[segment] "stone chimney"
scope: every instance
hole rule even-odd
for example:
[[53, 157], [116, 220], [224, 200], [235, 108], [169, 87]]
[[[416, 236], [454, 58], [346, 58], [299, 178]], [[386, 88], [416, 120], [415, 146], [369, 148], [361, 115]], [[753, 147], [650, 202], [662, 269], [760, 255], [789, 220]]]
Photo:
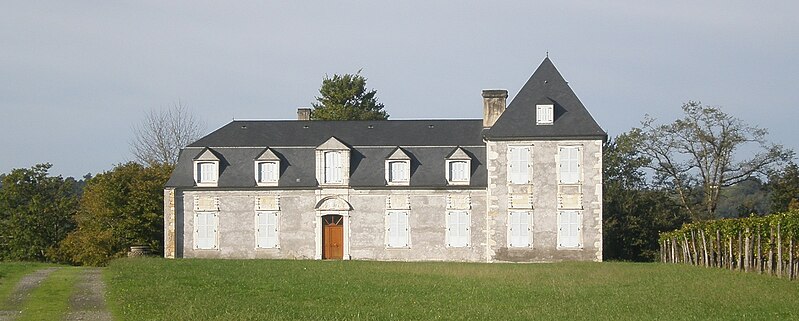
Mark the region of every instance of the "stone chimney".
[[297, 109], [297, 120], [301, 121], [305, 121], [310, 120], [311, 110], [311, 108], [303, 107]]
[[484, 109], [483, 118], [483, 128], [489, 128], [494, 125], [494, 124], [504, 111], [506, 108], [506, 100], [508, 96], [508, 91], [503, 89], [492, 89], [488, 90], [483, 90], [482, 93]]

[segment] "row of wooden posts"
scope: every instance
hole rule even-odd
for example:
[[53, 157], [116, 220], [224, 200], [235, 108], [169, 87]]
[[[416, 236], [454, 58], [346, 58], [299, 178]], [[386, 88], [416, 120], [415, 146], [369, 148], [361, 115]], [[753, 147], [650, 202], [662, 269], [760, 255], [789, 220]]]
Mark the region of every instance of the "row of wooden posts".
[[796, 230], [799, 225], [799, 215], [791, 212], [767, 217], [722, 220], [689, 224], [678, 230], [661, 234], [660, 241], [661, 261], [665, 263], [677, 263], [761, 273], [796, 279], [799, 274], [799, 259], [797, 251], [799, 247]]

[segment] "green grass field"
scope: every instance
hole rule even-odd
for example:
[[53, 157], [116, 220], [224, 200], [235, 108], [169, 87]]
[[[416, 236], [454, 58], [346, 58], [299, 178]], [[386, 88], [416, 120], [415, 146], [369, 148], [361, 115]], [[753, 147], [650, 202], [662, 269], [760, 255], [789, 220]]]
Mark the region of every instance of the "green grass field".
[[494, 264], [444, 263], [403, 263], [348, 261], [203, 260], [125, 259], [113, 262], [105, 273], [108, 288], [107, 299], [115, 316], [123, 320], [241, 320], [286, 319], [394, 319], [402, 320], [453, 319], [641, 320], [646, 319], [749, 319], [774, 320], [799, 318], [799, 283], [767, 276], [679, 265], [620, 263]]

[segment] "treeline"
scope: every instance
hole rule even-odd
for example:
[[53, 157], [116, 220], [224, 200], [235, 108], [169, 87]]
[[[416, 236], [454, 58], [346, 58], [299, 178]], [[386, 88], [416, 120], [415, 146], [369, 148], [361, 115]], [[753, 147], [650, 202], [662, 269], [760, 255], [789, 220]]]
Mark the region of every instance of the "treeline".
[[799, 211], [794, 211], [760, 217], [726, 219], [686, 224], [680, 229], [660, 234], [660, 261], [667, 263], [679, 263], [771, 274], [792, 279], [796, 279], [799, 269]]
[[[653, 119], [647, 117], [640, 126], [607, 141], [603, 150], [603, 240], [604, 258], [608, 260], [649, 261], [662, 260], [662, 242], [658, 241], [662, 232], [673, 231], [688, 223], [699, 225], [718, 219], [730, 217], [757, 217], [772, 213], [780, 213], [799, 208], [799, 168], [793, 161], [793, 152], [778, 145], [770, 144], [765, 137], [767, 132], [763, 129], [747, 125], [738, 119], [724, 113], [717, 107], [704, 106], [697, 102], [688, 102], [683, 107], [684, 116], [671, 123], [656, 125]], [[749, 155], [749, 158], [733, 159], [736, 155]], [[740, 149], [746, 149], [746, 153], [739, 153]]]
[[113, 258], [124, 256], [131, 245], [148, 245], [157, 253], [162, 252], [163, 228], [163, 187], [172, 172], [172, 165], [160, 165], [144, 166], [133, 162], [119, 165], [111, 170], [92, 177], [88, 175], [81, 180], [49, 175], [50, 164], [40, 164], [27, 169], [15, 169], [0, 178], [0, 250], [0, 260], [38, 261], [88, 265], [103, 265]]

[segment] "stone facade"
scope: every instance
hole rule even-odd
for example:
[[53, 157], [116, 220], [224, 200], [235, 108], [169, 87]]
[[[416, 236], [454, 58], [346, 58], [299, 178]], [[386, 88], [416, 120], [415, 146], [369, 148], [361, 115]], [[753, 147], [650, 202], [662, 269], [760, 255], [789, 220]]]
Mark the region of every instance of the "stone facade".
[[183, 149], [164, 193], [164, 257], [174, 258], [320, 259], [331, 258], [350, 260], [507, 262], [602, 261], [602, 147], [606, 136], [547, 57], [506, 109], [507, 90], [483, 90], [483, 119], [467, 120], [344, 121], [310, 121], [308, 109], [300, 109], [297, 121], [234, 121]]

